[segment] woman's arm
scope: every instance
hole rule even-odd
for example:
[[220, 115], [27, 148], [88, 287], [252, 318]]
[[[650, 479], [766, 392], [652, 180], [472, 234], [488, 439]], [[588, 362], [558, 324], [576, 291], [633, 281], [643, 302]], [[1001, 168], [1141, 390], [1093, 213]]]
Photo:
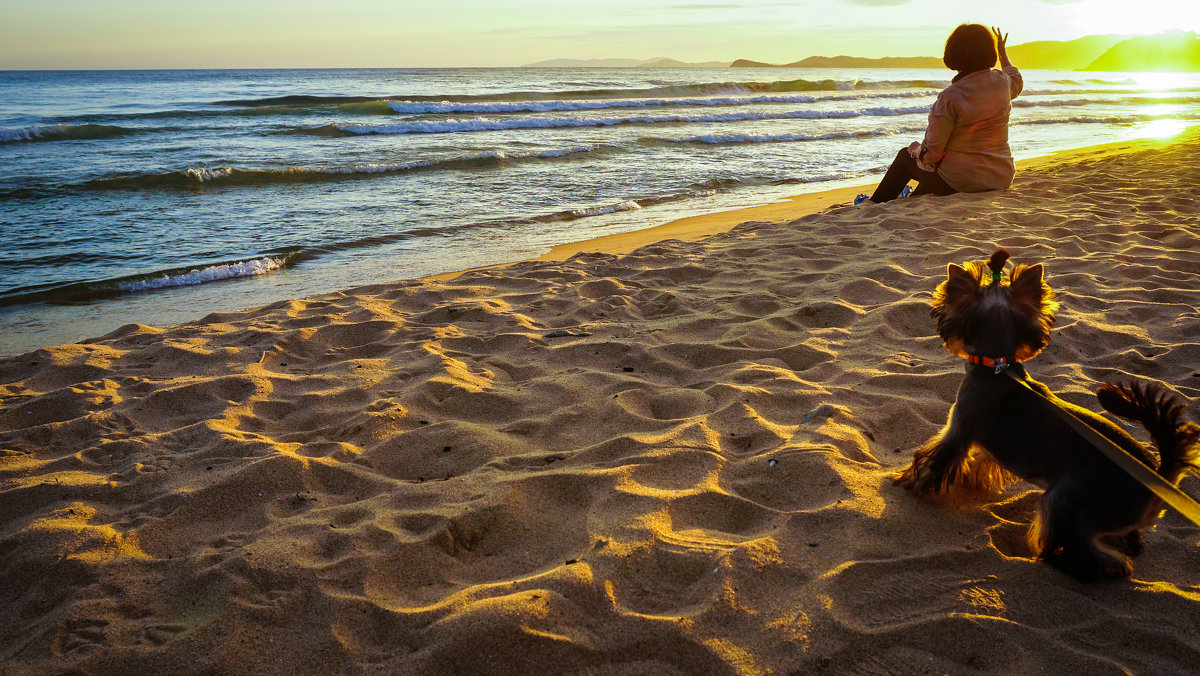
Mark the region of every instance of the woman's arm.
[[1010, 98], [1014, 99], [1020, 94], [1023, 89], [1023, 79], [1019, 71], [1010, 61], [1006, 51], [1006, 42], [1008, 37], [1008, 33], [1002, 33], [998, 27], [992, 27], [992, 31], [995, 37], [999, 60], [1002, 70], [1010, 79]]

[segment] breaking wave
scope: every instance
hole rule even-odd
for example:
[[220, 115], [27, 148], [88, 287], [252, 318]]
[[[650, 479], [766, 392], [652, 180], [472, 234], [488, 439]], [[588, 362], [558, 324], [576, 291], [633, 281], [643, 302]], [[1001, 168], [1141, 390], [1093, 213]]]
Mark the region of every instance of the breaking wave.
[[93, 191], [155, 189], [201, 190], [206, 188], [324, 182], [431, 171], [494, 169], [517, 163], [543, 161], [569, 161], [607, 151], [612, 146], [589, 145], [550, 151], [536, 152], [491, 151], [450, 158], [424, 160], [405, 163], [378, 163], [339, 167], [276, 167], [268, 168], [198, 167], [177, 171], [119, 176], [94, 179], [79, 184], [60, 186], [26, 187], [16, 191], [0, 192], [0, 198], [37, 197], [73, 189]]
[[50, 126], [33, 126], [13, 128], [0, 128], [0, 143], [104, 139], [138, 133], [142, 130], [131, 129], [117, 126], [94, 124], [71, 125], [65, 124]]
[[102, 280], [22, 287], [0, 295], [0, 307], [39, 302], [57, 304], [85, 302], [130, 293], [177, 287], [198, 285], [210, 282], [258, 276], [289, 267], [304, 257], [289, 254], [280, 256], [265, 256], [177, 268]]
[[805, 134], [801, 133], [779, 134], [709, 134], [681, 137], [649, 137], [640, 139], [644, 142], [681, 143], [708, 144], [712, 145], [746, 143], [766, 143], [816, 141], [852, 138], [863, 138], [892, 135], [902, 133], [912, 133], [924, 131], [925, 127], [912, 126], [900, 128], [867, 130], [861, 131], [832, 132], [821, 134]]
[[519, 129], [536, 129], [613, 126], [627, 124], [693, 123], [794, 119], [837, 119], [870, 116], [894, 116], [929, 112], [929, 106], [908, 107], [875, 107], [858, 110], [834, 110], [824, 111], [812, 110], [769, 112], [748, 112], [700, 115], [664, 115], [609, 117], [581, 117], [490, 119], [485, 118], [406, 122], [380, 125], [362, 124], [334, 124], [303, 131], [312, 134], [330, 136], [377, 134], [390, 135], [417, 133], [446, 133]]
[[276, 106], [308, 107], [323, 105], [339, 105], [399, 100], [410, 102], [468, 102], [543, 101], [559, 99], [617, 99], [751, 94], [760, 93], [842, 91], [915, 88], [940, 89], [950, 84], [948, 79], [862, 82], [858, 80], [818, 80], [793, 79], [767, 82], [753, 81], [730, 81], [633, 88], [600, 88], [554, 91], [519, 91], [482, 94], [429, 95], [345, 96], [292, 95], [261, 98], [216, 101], [213, 105], [251, 107]]
[[464, 113], [495, 114], [500, 113], [561, 112], [614, 109], [698, 106], [732, 106], [758, 104], [790, 104], [835, 101], [860, 100], [864, 98], [915, 98], [935, 95], [935, 91], [929, 91], [870, 94], [859, 94], [847, 96], [774, 95], [723, 97], [658, 98], [603, 100], [568, 100], [558, 99], [542, 101], [510, 102], [456, 102], [448, 101], [426, 102], [406, 100], [386, 102], [387, 111], [402, 114], [447, 114]]
[[281, 269], [286, 265], [283, 258], [263, 258], [191, 269], [185, 272], [173, 274], [165, 273], [159, 276], [116, 283], [118, 288], [125, 291], [143, 291], [171, 287], [195, 285], [213, 281], [255, 276]]

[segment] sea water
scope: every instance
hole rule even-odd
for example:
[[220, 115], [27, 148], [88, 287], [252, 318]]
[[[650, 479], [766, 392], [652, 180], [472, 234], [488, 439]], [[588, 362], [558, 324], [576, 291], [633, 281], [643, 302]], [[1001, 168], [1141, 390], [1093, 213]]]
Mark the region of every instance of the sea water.
[[[96, 336], [133, 321], [160, 326], [290, 298], [534, 257], [557, 244], [646, 228], [688, 215], [759, 205], [792, 195], [876, 180], [899, 148], [921, 137], [930, 104], [952, 75], [946, 70], [855, 69], [420, 69], [0, 72], [0, 355]], [[1011, 144], [1018, 159], [1091, 144], [1177, 131], [1200, 119], [1200, 76], [1029, 70], [1012, 114]]]

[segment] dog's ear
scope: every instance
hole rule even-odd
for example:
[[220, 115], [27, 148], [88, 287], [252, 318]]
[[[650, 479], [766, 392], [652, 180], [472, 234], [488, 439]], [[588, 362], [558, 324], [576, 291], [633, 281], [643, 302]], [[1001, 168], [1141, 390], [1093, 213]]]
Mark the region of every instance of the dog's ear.
[[1044, 266], [1040, 264], [1019, 266], [1012, 272], [1011, 295], [1013, 302], [1027, 314], [1033, 314], [1040, 311], [1043, 300], [1051, 291], [1044, 281]]
[[947, 267], [947, 278], [937, 289], [934, 296], [933, 309], [933, 315], [956, 313], [974, 301], [979, 290], [980, 280], [980, 273], [976, 266], [970, 264], [965, 268], [950, 262]]
[[950, 263], [947, 268], [947, 277], [935, 290], [931, 303], [931, 316], [937, 320], [937, 330], [945, 345], [952, 354], [966, 355], [957, 334], [964, 313], [977, 298], [980, 288], [980, 269], [976, 264], [968, 263], [964, 268]]
[[1029, 266], [1018, 266], [1013, 270], [1010, 290], [1012, 302], [1015, 308], [1029, 320], [1029, 324], [1023, 327], [1017, 326], [1020, 345], [1015, 358], [1022, 361], [1035, 357], [1050, 341], [1050, 331], [1054, 323], [1054, 315], [1059, 306], [1055, 299], [1053, 290], [1044, 282], [1044, 268], [1040, 263]]

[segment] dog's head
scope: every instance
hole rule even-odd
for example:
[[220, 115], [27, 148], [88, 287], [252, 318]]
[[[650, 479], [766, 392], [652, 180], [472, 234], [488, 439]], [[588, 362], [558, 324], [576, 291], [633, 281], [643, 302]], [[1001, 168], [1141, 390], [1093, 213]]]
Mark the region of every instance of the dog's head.
[[953, 354], [964, 357], [970, 354], [998, 357], [1002, 356], [1024, 361], [1036, 356], [1049, 342], [1055, 312], [1058, 308], [1053, 292], [1043, 279], [1044, 270], [1042, 264], [1014, 266], [1006, 280], [1002, 272], [1010, 253], [999, 248], [985, 263], [968, 262], [961, 266], [950, 264], [947, 270], [947, 279], [938, 286], [933, 297], [931, 314], [937, 321], [938, 332], [948, 350]]

